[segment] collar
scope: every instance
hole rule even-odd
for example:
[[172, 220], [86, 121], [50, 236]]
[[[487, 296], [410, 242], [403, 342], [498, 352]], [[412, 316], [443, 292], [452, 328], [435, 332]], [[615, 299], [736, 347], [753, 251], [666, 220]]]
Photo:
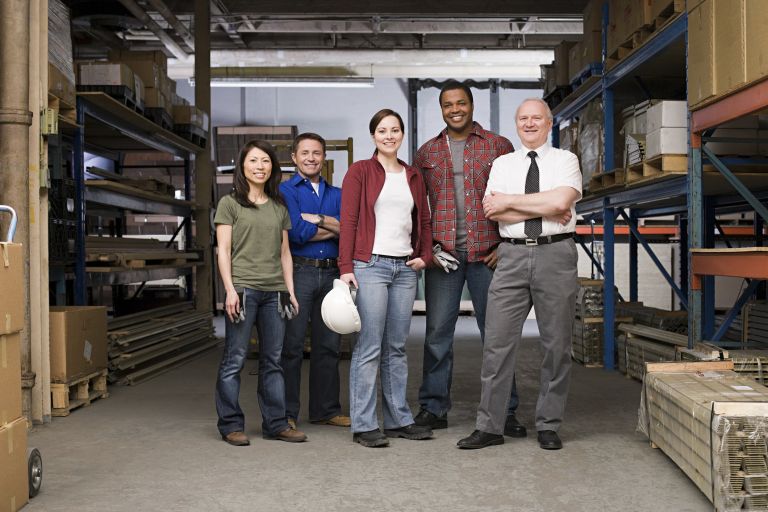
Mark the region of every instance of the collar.
[[[297, 186], [305, 182], [311, 185], [310, 181], [300, 175], [297, 170], [293, 175], [287, 182], [293, 186]], [[325, 181], [322, 175], [320, 175], [320, 185]]]
[[[472, 129], [469, 135], [475, 135], [482, 138], [487, 138], [486, 132], [478, 122], [473, 121]], [[447, 126], [438, 134], [438, 138], [442, 139], [447, 141], [448, 137], [447, 130]]]
[[[532, 151], [537, 152], [538, 158], [544, 158], [551, 148], [551, 143], [547, 142]], [[521, 144], [520, 148], [519, 153], [525, 157], [527, 157], [527, 154], [532, 150], [527, 147]]]

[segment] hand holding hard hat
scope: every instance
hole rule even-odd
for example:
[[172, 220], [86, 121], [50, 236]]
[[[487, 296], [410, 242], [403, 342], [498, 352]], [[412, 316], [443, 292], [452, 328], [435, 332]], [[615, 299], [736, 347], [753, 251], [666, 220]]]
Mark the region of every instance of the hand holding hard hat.
[[354, 302], [353, 296], [349, 286], [339, 279], [334, 279], [332, 290], [328, 292], [323, 300], [321, 307], [321, 312], [323, 320], [327, 327], [338, 334], [349, 334], [361, 331], [361, 323], [359, 314]]

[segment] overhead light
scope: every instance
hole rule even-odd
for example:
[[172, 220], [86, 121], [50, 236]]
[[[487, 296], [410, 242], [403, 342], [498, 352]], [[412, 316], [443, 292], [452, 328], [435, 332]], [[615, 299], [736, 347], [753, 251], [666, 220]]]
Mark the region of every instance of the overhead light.
[[[236, 78], [212, 78], [210, 83], [212, 87], [269, 87], [292, 88], [316, 88], [321, 87], [344, 88], [369, 88], [374, 86], [374, 79], [367, 77], [331, 77], [327, 78], [317, 77], [308, 77], [304, 78], [294, 77], [287, 78], [271, 77], [253, 77], [249, 78], [241, 77]], [[194, 88], [194, 79], [190, 79], [190, 83]]]

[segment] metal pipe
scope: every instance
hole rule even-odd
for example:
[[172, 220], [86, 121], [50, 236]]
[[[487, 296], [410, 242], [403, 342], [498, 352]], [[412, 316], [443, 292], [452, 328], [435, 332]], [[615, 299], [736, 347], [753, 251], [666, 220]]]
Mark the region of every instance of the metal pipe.
[[[14, 241], [23, 245], [23, 290], [17, 290], [24, 305], [24, 327], [21, 333], [21, 355], [22, 375], [32, 375], [32, 353], [30, 327], [30, 276], [29, 265], [30, 227], [30, 206], [29, 128], [32, 123], [32, 114], [29, 109], [30, 21], [30, 2], [26, 0], [2, 0], [0, 4], [0, 203], [13, 207], [19, 215]], [[24, 388], [24, 400], [27, 405], [31, 402], [31, 386]], [[29, 414], [28, 406], [25, 412]]]
[[194, 40], [190, 32], [165, 4], [162, 0], [148, 0], [149, 4], [173, 27], [176, 32], [183, 40], [186, 45], [194, 51]]
[[188, 60], [188, 55], [140, 6], [133, 0], [119, 0], [122, 5], [135, 17], [145, 25], [148, 29], [152, 31], [171, 53], [173, 53], [179, 60], [184, 61]]

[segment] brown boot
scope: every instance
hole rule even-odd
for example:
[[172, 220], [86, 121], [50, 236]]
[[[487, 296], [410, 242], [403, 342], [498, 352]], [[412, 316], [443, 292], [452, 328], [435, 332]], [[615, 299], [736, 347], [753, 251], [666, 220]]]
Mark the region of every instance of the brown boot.
[[262, 436], [266, 439], [274, 440], [278, 440], [295, 443], [307, 441], [307, 436], [303, 432], [293, 429], [289, 427], [281, 432], [273, 436], [266, 435]]
[[230, 433], [226, 435], [222, 435], [222, 439], [226, 442], [234, 446], [247, 446], [251, 444], [248, 437], [244, 432], [240, 431], [236, 431]]
[[351, 427], [351, 421], [350, 416], [338, 415], [331, 418], [324, 420], [316, 421], [312, 421], [313, 424], [326, 425], [336, 426], [341, 427]]

